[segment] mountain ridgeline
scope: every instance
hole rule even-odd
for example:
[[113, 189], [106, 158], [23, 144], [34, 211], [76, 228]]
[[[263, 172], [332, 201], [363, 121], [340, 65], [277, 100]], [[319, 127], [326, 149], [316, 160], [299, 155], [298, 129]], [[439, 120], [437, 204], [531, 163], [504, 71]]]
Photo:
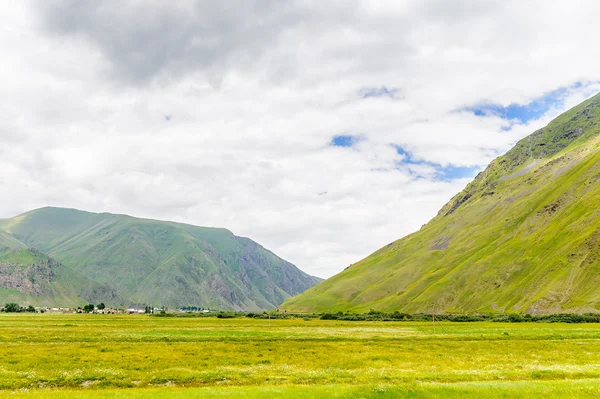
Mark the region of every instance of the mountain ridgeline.
[[[10, 219], [0, 220], [0, 301], [11, 299], [37, 304], [71, 305], [84, 299], [96, 303], [101, 301], [114, 306], [131, 303], [173, 307], [194, 305], [217, 309], [256, 310], [275, 308], [285, 300], [308, 289], [321, 280], [306, 274], [249, 239], [236, 236], [224, 229], [200, 227], [177, 223], [134, 218], [126, 215], [102, 214], [59, 208], [41, 208]], [[26, 281], [36, 281], [47, 274], [53, 276], [47, 281], [39, 281], [39, 290], [25, 289]], [[65, 289], [67, 282], [71, 282], [79, 290]], [[46, 274], [36, 270], [41, 266], [46, 268]], [[24, 280], [23, 284], [9, 283], [19, 279]], [[89, 284], [96, 285], [95, 290], [90, 288]], [[55, 284], [50, 281], [61, 281]]]
[[597, 312], [600, 307], [600, 95], [596, 95], [553, 120], [550, 124], [520, 141], [504, 155], [496, 159], [463, 190], [448, 202], [431, 221], [418, 231], [390, 244], [331, 278], [283, 304], [282, 308], [290, 311], [323, 312], [380, 310], [410, 312], [518, 312], [541, 313], [572, 312]]

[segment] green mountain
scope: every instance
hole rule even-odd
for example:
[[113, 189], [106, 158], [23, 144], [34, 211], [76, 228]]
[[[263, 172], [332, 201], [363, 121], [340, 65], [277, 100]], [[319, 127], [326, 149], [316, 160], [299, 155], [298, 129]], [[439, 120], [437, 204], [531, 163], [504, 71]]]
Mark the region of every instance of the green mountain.
[[441, 209], [438, 215], [418, 231], [388, 245], [328, 280], [285, 302], [281, 308], [291, 311], [367, 311], [371, 309], [390, 311], [419, 312], [443, 311], [450, 312], [529, 312], [533, 313], [598, 311], [600, 307], [600, 94], [560, 116], [544, 128], [521, 140], [506, 154], [496, 159], [463, 190]]
[[97, 282], [111, 287], [120, 295], [134, 302], [168, 307], [194, 305], [221, 309], [258, 310], [276, 307], [289, 297], [301, 293], [321, 280], [306, 274], [249, 239], [236, 236], [226, 229], [200, 227], [170, 222], [134, 218], [126, 215], [102, 214], [59, 208], [41, 208], [10, 219], [0, 220], [0, 228], [16, 239], [53, 257], [69, 268]]
[[82, 305], [87, 302], [98, 303], [102, 301], [113, 306], [121, 306], [126, 302], [108, 287], [97, 283], [77, 272], [68, 268], [37, 250], [27, 248], [27, 246], [5, 232], [0, 230], [0, 303], [15, 302], [21, 304], [40, 306], [60, 306], [69, 307]]

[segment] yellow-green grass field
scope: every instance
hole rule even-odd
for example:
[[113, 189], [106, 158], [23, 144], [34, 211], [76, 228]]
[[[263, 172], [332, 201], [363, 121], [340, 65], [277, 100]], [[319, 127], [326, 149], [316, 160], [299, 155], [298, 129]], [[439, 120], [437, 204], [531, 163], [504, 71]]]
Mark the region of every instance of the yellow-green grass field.
[[0, 319], [0, 397], [23, 398], [61, 398], [90, 397], [95, 398], [210, 397], [268, 398], [272, 397], [301, 398], [333, 397], [346, 398], [431, 398], [476, 397], [505, 398], [600, 397], [600, 324], [488, 323], [442, 323], [446, 333], [437, 325], [435, 335], [431, 322], [364, 322], [305, 320], [278, 320], [191, 318], [160, 318], [144, 316], [86, 315], [49, 315], [1, 314]]

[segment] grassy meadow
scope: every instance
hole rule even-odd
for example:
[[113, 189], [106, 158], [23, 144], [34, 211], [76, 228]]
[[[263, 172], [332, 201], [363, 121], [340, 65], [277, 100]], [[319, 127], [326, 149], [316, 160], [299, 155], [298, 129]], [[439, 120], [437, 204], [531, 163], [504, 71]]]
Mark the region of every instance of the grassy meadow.
[[252, 398], [285, 397], [311, 398], [322, 397], [376, 398], [393, 397], [428, 398], [467, 397], [600, 397], [600, 324], [530, 323], [442, 323], [446, 332], [428, 322], [354, 322], [330, 320], [278, 320], [191, 318], [159, 318], [140, 315], [96, 315], [0, 314], [0, 397], [70, 398], [75, 397], [109, 398], [192, 397], [243, 397]]

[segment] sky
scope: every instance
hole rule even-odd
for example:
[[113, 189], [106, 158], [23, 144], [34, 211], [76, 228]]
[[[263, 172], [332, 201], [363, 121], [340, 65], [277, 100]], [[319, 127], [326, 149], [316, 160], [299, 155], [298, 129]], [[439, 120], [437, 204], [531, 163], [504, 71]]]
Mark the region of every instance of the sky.
[[594, 40], [600, 36], [600, 3], [595, 1], [356, 1], [158, 1], [27, 0], [4, 3], [0, 11], [0, 217], [10, 217], [41, 206], [61, 206], [227, 228], [237, 235], [249, 237], [312, 275], [328, 277], [425, 224], [490, 161], [565, 110], [600, 91], [600, 61]]

